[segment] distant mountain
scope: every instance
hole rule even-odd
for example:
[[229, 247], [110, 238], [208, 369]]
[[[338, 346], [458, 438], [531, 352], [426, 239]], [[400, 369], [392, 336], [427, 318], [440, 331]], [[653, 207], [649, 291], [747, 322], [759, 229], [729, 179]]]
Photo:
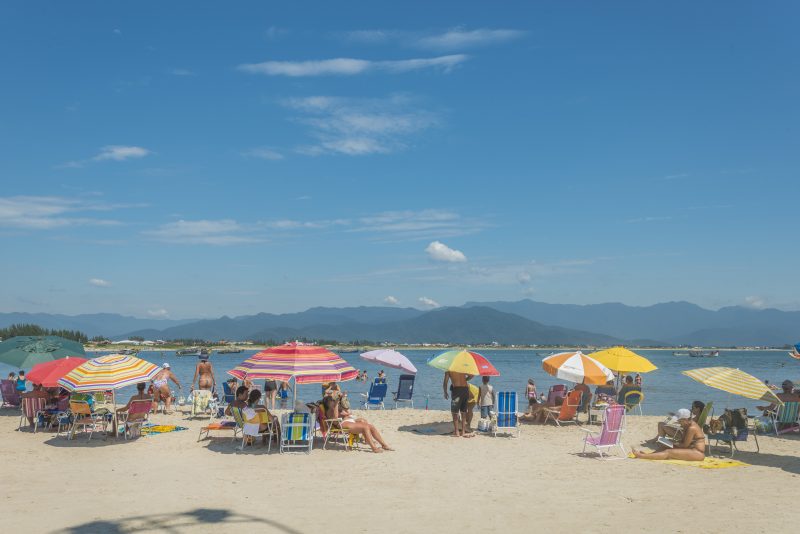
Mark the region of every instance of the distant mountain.
[[108, 313], [87, 314], [72, 316], [57, 314], [35, 313], [0, 313], [0, 327], [7, 327], [13, 324], [35, 324], [48, 329], [56, 329], [79, 330], [91, 338], [96, 336], [117, 337], [132, 331], [146, 328], [159, 330], [196, 321], [196, 319], [175, 320], [165, 319], [144, 319]]
[[547, 304], [526, 299], [514, 302], [467, 302], [464, 307], [486, 306], [508, 313], [512, 313], [531, 320], [567, 328], [596, 331], [624, 339], [642, 338], [660, 340], [675, 344], [731, 346], [736, 345], [782, 345], [800, 339], [800, 312], [789, 312], [773, 309], [760, 310], [742, 307], [727, 307], [716, 311], [708, 310], [687, 302], [672, 302], [643, 307], [628, 306], [620, 303], [581, 305]]
[[[373, 309], [374, 313], [365, 308], [349, 309], [341, 314], [328, 309], [320, 315], [319, 309], [311, 309], [315, 312], [302, 320], [324, 316], [318, 324], [298, 324], [298, 314], [291, 314], [295, 326], [287, 326], [291, 321], [285, 316], [262, 314], [251, 316], [202, 321], [170, 328], [162, 331], [141, 331], [128, 334], [152, 338], [157, 337], [165, 339], [192, 338], [219, 340], [271, 339], [279, 341], [301, 338], [336, 340], [342, 342], [358, 340], [385, 341], [396, 343], [449, 343], [472, 344], [497, 342], [503, 344], [583, 344], [606, 345], [620, 342], [619, 339], [601, 334], [545, 325], [511, 314], [505, 313], [486, 307], [445, 308], [428, 312], [382, 308]], [[409, 316], [401, 319], [385, 320], [399, 316]], [[377, 316], [385, 321], [376, 321]], [[361, 322], [352, 319], [359, 318]]]

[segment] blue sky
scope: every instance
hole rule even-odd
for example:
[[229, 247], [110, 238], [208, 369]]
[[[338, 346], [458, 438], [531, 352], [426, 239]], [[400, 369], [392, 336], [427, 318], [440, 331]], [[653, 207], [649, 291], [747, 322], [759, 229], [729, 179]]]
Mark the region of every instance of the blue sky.
[[475, 300], [533, 299], [561, 303], [621, 302], [638, 305], [683, 299], [711, 308], [735, 304], [800, 309], [797, 233], [799, 48], [795, 23], [800, 13], [796, 3], [700, 2], [455, 2], [335, 3], [100, 2], [5, 2], [0, 7], [3, 97], [0, 101], [0, 232], [4, 253], [0, 311], [75, 313], [106, 311], [142, 316], [178, 318], [297, 311], [312, 306], [393, 305], [429, 308]]

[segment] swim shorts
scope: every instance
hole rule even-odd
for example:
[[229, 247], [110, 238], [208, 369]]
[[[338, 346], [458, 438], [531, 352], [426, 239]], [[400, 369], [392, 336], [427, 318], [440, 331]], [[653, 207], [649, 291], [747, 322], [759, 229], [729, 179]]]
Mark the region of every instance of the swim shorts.
[[461, 412], [466, 412], [469, 396], [469, 390], [467, 386], [451, 387], [451, 413], [455, 414]]

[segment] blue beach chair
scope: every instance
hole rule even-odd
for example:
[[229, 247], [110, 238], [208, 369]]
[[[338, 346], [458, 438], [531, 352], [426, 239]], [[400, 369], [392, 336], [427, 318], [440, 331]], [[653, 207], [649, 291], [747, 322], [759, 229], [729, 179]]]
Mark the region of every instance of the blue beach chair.
[[499, 392], [496, 397], [497, 406], [497, 421], [493, 433], [496, 438], [498, 433], [507, 433], [512, 434], [516, 432], [518, 438], [520, 434], [519, 420], [517, 413], [517, 393], [514, 391], [508, 391], [506, 392]]
[[398, 408], [398, 403], [404, 402], [405, 403], [410, 403], [412, 409], [413, 407], [413, 400], [412, 398], [415, 379], [415, 375], [404, 374], [400, 376], [397, 391], [393, 393], [393, 397], [395, 404], [395, 408]]
[[364, 400], [362, 402], [364, 409], [368, 409], [371, 407], [380, 407], [380, 409], [385, 409], [384, 400], [387, 393], [387, 389], [388, 387], [385, 381], [379, 382], [376, 381], [371, 384], [368, 394], [361, 394]]

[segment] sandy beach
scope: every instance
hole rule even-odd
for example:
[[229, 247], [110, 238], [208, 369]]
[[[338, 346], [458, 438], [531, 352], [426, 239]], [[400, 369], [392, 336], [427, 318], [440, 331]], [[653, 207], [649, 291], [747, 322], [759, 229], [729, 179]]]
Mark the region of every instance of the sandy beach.
[[[209, 532], [241, 527], [283, 533], [344, 532], [444, 532], [465, 528], [515, 532], [532, 530], [608, 532], [626, 529], [676, 532], [694, 530], [699, 521], [709, 532], [776, 530], [799, 520], [800, 512], [792, 505], [774, 514], [780, 494], [798, 487], [800, 436], [760, 437], [761, 453], [741, 452], [735, 456], [751, 466], [711, 470], [639, 460], [602, 461], [580, 455], [583, 433], [578, 428], [523, 425], [520, 438], [479, 436], [469, 439], [447, 437], [449, 413], [440, 411], [398, 410], [360, 412], [378, 427], [396, 451], [383, 453], [314, 449], [311, 455], [267, 453], [260, 444], [241, 453], [228, 436], [196, 442], [202, 419], [187, 421], [181, 414], [152, 416], [153, 423], [185, 425], [189, 430], [143, 437], [129, 442], [79, 436], [71, 442], [50, 432], [17, 432], [18, 412], [8, 409], [0, 411], [0, 451], [5, 465], [0, 513], [9, 532]], [[628, 449], [651, 437], [660, 418], [630, 416], [624, 442]], [[754, 450], [752, 442], [743, 444], [743, 449]]]

